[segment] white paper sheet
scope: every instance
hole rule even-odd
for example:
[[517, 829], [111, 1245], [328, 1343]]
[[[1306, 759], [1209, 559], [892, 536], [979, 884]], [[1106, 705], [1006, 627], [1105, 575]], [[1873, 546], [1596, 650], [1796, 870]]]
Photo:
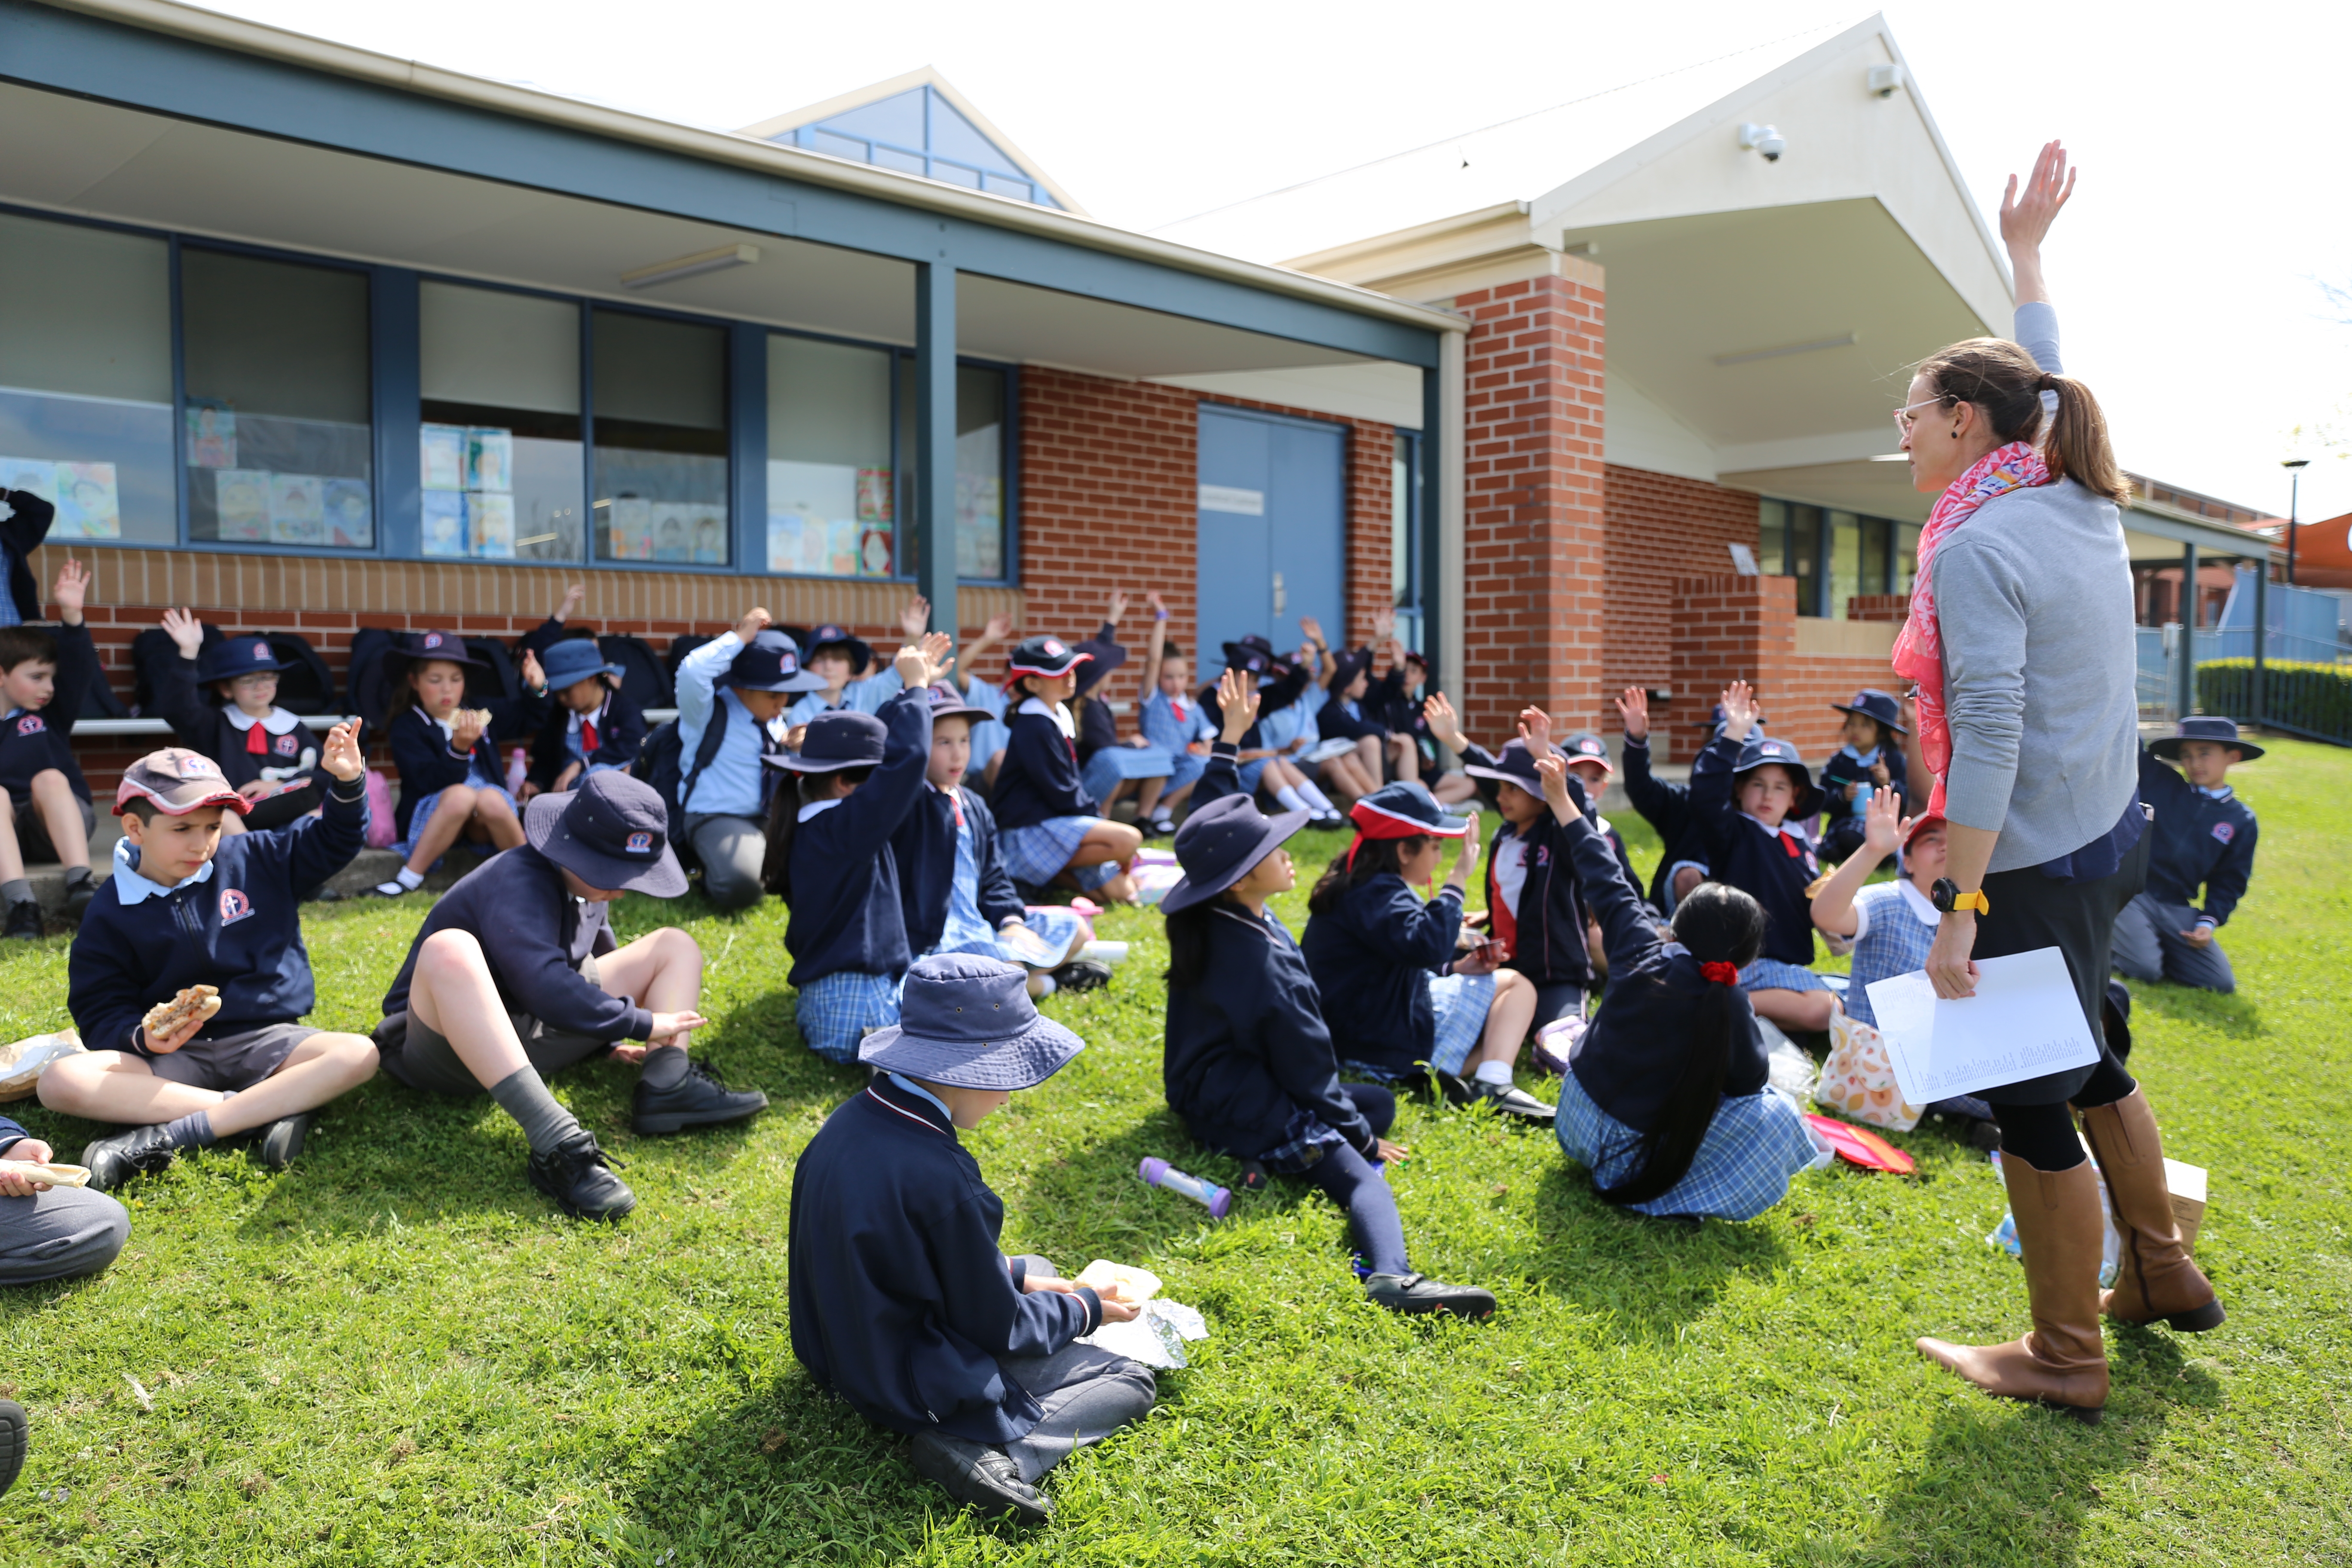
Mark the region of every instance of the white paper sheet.
[[1979, 961], [1979, 977], [1975, 996], [1958, 1000], [1937, 999], [1923, 970], [1873, 983], [1867, 988], [1904, 1100], [1916, 1106], [2091, 1064], [2099, 1052], [2061, 951], [2054, 946], [2023, 953]]

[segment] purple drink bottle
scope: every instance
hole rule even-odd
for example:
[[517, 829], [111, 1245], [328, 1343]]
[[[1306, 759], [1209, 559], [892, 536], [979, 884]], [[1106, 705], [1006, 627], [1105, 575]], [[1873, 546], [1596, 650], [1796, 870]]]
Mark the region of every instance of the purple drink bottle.
[[1174, 1168], [1164, 1160], [1148, 1156], [1139, 1163], [1139, 1173], [1147, 1184], [1165, 1187], [1194, 1200], [1207, 1207], [1213, 1218], [1223, 1219], [1230, 1209], [1233, 1196], [1229, 1189]]

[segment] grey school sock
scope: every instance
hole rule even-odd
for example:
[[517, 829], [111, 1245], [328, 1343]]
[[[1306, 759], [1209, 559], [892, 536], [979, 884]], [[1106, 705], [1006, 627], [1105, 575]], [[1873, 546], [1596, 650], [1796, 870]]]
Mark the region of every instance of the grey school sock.
[[86, 866], [66, 868], [65, 875], [66, 885], [70, 888], [89, 880], [92, 875], [91, 868]]
[[163, 1124], [162, 1130], [175, 1149], [209, 1145], [215, 1141], [207, 1110], [200, 1110]]
[[0, 905], [12, 906], [18, 903], [34, 902], [37, 897], [29, 879], [18, 878], [0, 882]]
[[548, 1153], [581, 1129], [575, 1118], [555, 1100], [534, 1068], [526, 1066], [490, 1088], [490, 1095], [522, 1127], [533, 1153]]
[[688, 1054], [684, 1049], [675, 1046], [665, 1046], [649, 1050], [643, 1061], [640, 1080], [652, 1089], [664, 1090], [675, 1087], [687, 1077], [689, 1063]]

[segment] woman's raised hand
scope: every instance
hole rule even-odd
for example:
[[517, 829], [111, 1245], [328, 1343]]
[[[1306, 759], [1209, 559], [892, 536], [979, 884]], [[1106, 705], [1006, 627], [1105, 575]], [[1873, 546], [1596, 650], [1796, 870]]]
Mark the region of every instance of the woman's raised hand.
[[2010, 176], [1998, 216], [2004, 243], [2011, 248], [2038, 251], [2056, 216], [2070, 197], [2078, 171], [2069, 168], [2063, 142], [2054, 140], [2043, 145], [2021, 190], [2017, 175]]

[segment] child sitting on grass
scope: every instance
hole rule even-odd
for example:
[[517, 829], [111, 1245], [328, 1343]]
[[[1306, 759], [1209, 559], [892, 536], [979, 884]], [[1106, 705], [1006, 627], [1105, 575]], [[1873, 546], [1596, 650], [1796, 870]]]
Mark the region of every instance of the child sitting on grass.
[[1750, 733], [1758, 720], [1750, 687], [1737, 680], [1721, 696], [1726, 722], [1694, 766], [1688, 793], [1696, 833], [1707, 854], [1711, 879], [1747, 892], [1766, 912], [1767, 927], [1759, 954], [1744, 963], [1739, 984], [1748, 994], [1755, 1014], [1792, 1031], [1826, 1031], [1836, 1003], [1824, 980], [1808, 967], [1816, 956], [1808, 889], [1818, 875], [1818, 859], [1801, 826], [1820, 810], [1819, 795], [1795, 747], [1784, 741]]
[[1007, 697], [1015, 709], [1009, 721], [1010, 740], [991, 794], [1008, 868], [1016, 881], [1041, 888], [1057, 883], [1116, 902], [1133, 902], [1137, 894], [1127, 867], [1143, 839], [1138, 828], [1103, 817], [1099, 803], [1081, 779], [1076, 747], [1076, 721], [1066, 705], [1080, 682], [1079, 669], [1092, 656], [1053, 637], [1031, 637], [1018, 644], [1011, 656]]
[[906, 975], [901, 1022], [868, 1037], [858, 1051], [873, 1079], [827, 1117], [794, 1164], [789, 1226], [788, 1298], [793, 1352], [815, 1382], [876, 1425], [913, 1437], [912, 1465], [960, 1503], [1036, 1525], [1053, 1511], [1036, 1484], [1055, 1464], [1151, 1410], [1157, 1383], [1140, 1363], [1076, 1342], [1108, 1322], [1134, 1320], [1140, 1307], [1059, 1278], [1045, 1259], [998, 1251], [1004, 1207], [956, 1134], [977, 1127], [1016, 1091], [1038, 1086], [1086, 1047], [1074, 1033], [1036, 1015], [1018, 967], [973, 954], [927, 956]]
[[1162, 900], [1171, 950], [1162, 1076], [1168, 1102], [1195, 1139], [1211, 1148], [1318, 1187], [1347, 1213], [1351, 1241], [1366, 1271], [1366, 1298], [1391, 1311], [1486, 1317], [1496, 1309], [1491, 1292], [1433, 1280], [1412, 1270], [1397, 1206], [1383, 1169], [1408, 1157], [1409, 1149], [1386, 1138], [1396, 1113], [1394, 1097], [1378, 1085], [1339, 1083], [1336, 1053], [1318, 986], [1302, 952], [1266, 902], [1295, 885], [1295, 868], [1283, 845], [1307, 823], [1303, 811], [1265, 818], [1239, 782], [1236, 744], [1255, 721], [1256, 694], [1245, 673], [1229, 668], [1221, 684], [1223, 734], [1199, 789], [1202, 800], [1177, 836], [1175, 849], [1184, 877]]
[[[2117, 915], [2112, 942], [2114, 966], [2129, 979], [2161, 980], [2229, 994], [2234, 990], [2234, 971], [2214, 937], [2247, 890], [2253, 864], [2259, 823], [2225, 780], [2231, 765], [2263, 756], [2265, 749], [2241, 739], [2235, 722], [2226, 718], [2192, 717], [2180, 721], [2176, 735], [2158, 739], [2143, 750], [2140, 760], [2140, 798], [2155, 809], [2147, 885]], [[2194, 902], [2202, 889], [2203, 909]]]
[[1204, 770], [1218, 730], [1202, 707], [1189, 696], [1189, 667], [1181, 651], [1164, 640], [1168, 613], [1156, 592], [1147, 596], [1155, 615], [1144, 668], [1155, 685], [1140, 712], [1139, 726], [1145, 739], [1166, 752], [1171, 760], [1170, 772], [1145, 829], [1150, 837], [1168, 837], [1176, 831], [1172, 812], [1188, 800]]
[[1597, 1195], [1633, 1211], [1662, 1217], [1748, 1219], [1780, 1201], [1792, 1176], [1822, 1158], [1794, 1101], [1769, 1085], [1767, 1057], [1738, 973], [1756, 958], [1765, 936], [1766, 912], [1749, 894], [1720, 883], [1701, 883], [1675, 909], [1670, 942], [1661, 942], [1653, 913], [1638, 896], [1590, 817], [1581, 786], [1556, 754], [1538, 763], [1545, 797], [1566, 838], [1576, 873], [1605, 933], [1611, 978], [1608, 998], [1572, 1051], [1554, 1128], [1564, 1152], [1589, 1171]]
[[[1254, 634], [1221, 646], [1227, 671], [1240, 670], [1257, 695], [1256, 721], [1241, 741], [1237, 755], [1241, 783], [1251, 794], [1268, 794], [1286, 811], [1307, 810], [1310, 826], [1342, 827], [1347, 820], [1283, 752], [1293, 739], [1303, 738], [1294, 709], [1312, 679], [1305, 666], [1276, 655], [1265, 638]], [[1213, 723], [1223, 725], [1219, 694], [1224, 688], [1222, 680], [1200, 692], [1201, 706]], [[1276, 715], [1290, 714], [1276, 724]]]
[[1828, 813], [1820, 852], [1828, 860], [1843, 862], [1860, 849], [1865, 831], [1864, 805], [1879, 791], [1893, 791], [1901, 809], [1908, 809], [1907, 769], [1901, 742], [1905, 732], [1898, 700], [1887, 692], [1868, 688], [1857, 692], [1852, 703], [1831, 705], [1843, 715], [1841, 747], [1822, 765], [1821, 784]]
[[730, 631], [692, 650], [678, 665], [677, 682], [682, 838], [702, 866], [704, 896], [721, 912], [747, 909], [761, 898], [772, 852], [766, 826], [774, 776], [763, 763], [783, 751], [789, 733], [786, 712], [796, 697], [818, 691], [821, 679], [804, 668], [794, 639], [772, 627], [767, 609], [754, 606]]
[[415, 890], [447, 850], [465, 837], [506, 851], [525, 842], [513, 796], [507, 791], [499, 742], [530, 737], [546, 721], [550, 697], [536, 655], [526, 649], [521, 665], [524, 697], [485, 699], [480, 710], [464, 706], [468, 669], [487, 669], [454, 631], [404, 634], [385, 661], [399, 703], [388, 725], [389, 742], [402, 788], [395, 818], [404, 859], [393, 879], [370, 889], [374, 896], [392, 898]]
[[222, 829], [230, 834], [279, 828], [320, 809], [332, 777], [317, 768], [320, 753], [316, 736], [297, 714], [276, 705], [279, 672], [286, 668], [266, 638], [249, 634], [224, 639], [205, 649], [202, 626], [191, 610], [167, 610], [161, 623], [178, 648], [179, 658], [159, 661], [154, 701], [161, 715], [171, 723], [180, 744], [212, 759], [248, 804], [248, 813], [224, 815]]
[[609, 905], [628, 890], [668, 900], [684, 893], [688, 880], [668, 844], [665, 804], [653, 787], [622, 772], [592, 774], [576, 792], [539, 795], [523, 811], [524, 844], [491, 858], [436, 902], [384, 999], [374, 1037], [386, 1074], [415, 1090], [466, 1100], [488, 1094], [521, 1127], [530, 1146], [529, 1179], [574, 1216], [618, 1220], [635, 1206], [635, 1197], [611, 1170], [597, 1141], [548, 1090], [548, 1076], [601, 1054], [641, 1068], [633, 1100], [632, 1131], [646, 1137], [740, 1121], [767, 1105], [761, 1090], [730, 1091], [688, 1055], [693, 1031], [701, 1026], [702, 954], [691, 936], [672, 927], [655, 930], [622, 946], [610, 930]]
[[[26, 1173], [0, 1172], [0, 1289], [82, 1277], [106, 1268], [119, 1255], [130, 1234], [129, 1214], [117, 1199], [89, 1188], [32, 1181]], [[5, 1116], [0, 1114], [0, 1161], [50, 1164], [56, 1160], [53, 1148]], [[0, 1450], [0, 1492], [5, 1490], [8, 1457]]]
[[18, 625], [0, 628], [0, 899], [7, 907], [0, 938], [37, 939], [42, 933], [42, 915], [26, 871], [26, 865], [53, 858], [65, 868], [67, 917], [79, 920], [93, 897], [88, 847], [95, 823], [89, 791], [72, 752], [69, 737], [89, 684], [100, 678], [96, 654], [82, 616], [91, 574], [79, 562], [68, 560], [59, 573], [52, 594], [62, 623], [54, 628]]
[[[39, 1078], [39, 1097], [51, 1110], [131, 1127], [88, 1144], [80, 1158], [100, 1191], [171, 1164], [176, 1152], [259, 1129], [262, 1163], [281, 1170], [300, 1152], [315, 1110], [374, 1076], [375, 1049], [363, 1036], [317, 1031], [300, 1021], [316, 1003], [316, 989], [299, 921], [299, 901], [350, 863], [362, 845], [365, 768], [351, 723], [331, 730], [321, 757], [330, 784], [320, 815], [277, 829], [223, 837], [223, 816], [251, 808], [213, 760], [182, 747], [152, 752], [124, 773], [114, 808], [124, 823], [113, 873], [90, 902], [68, 961], [68, 1006], [88, 1051], [56, 1061]], [[196, 984], [217, 988], [217, 1011], [190, 1015], [151, 1035], [142, 1016]]]
[[788, 978], [795, 992], [795, 1018], [804, 1044], [827, 1060], [845, 1066], [856, 1062], [858, 1043], [868, 1031], [898, 1022], [899, 990], [912, 960], [893, 840], [923, 794], [931, 749], [929, 686], [950, 664], [948, 636], [935, 632], [898, 652], [893, 668], [903, 688], [876, 714], [839, 710], [818, 714], [808, 725], [800, 752], [763, 759], [795, 777], [797, 787], [776, 790], [768, 831], [768, 877], [792, 907], [783, 942], [793, 961]]
[[[1078, 683], [1071, 700], [1076, 727], [1076, 756], [1085, 790], [1097, 800], [1104, 816], [1122, 797], [1134, 796], [1137, 826], [1144, 830], [1165, 812], [1160, 801], [1175, 766], [1172, 754], [1144, 735], [1122, 742], [1111, 707], [1101, 694], [1108, 677], [1125, 664], [1129, 652], [1118, 642], [1117, 626], [1127, 611], [1128, 595], [1116, 592], [1109, 596], [1108, 616], [1094, 637], [1076, 646], [1087, 657], [1078, 668]], [[1154, 621], [1155, 642], [1160, 623]]]

